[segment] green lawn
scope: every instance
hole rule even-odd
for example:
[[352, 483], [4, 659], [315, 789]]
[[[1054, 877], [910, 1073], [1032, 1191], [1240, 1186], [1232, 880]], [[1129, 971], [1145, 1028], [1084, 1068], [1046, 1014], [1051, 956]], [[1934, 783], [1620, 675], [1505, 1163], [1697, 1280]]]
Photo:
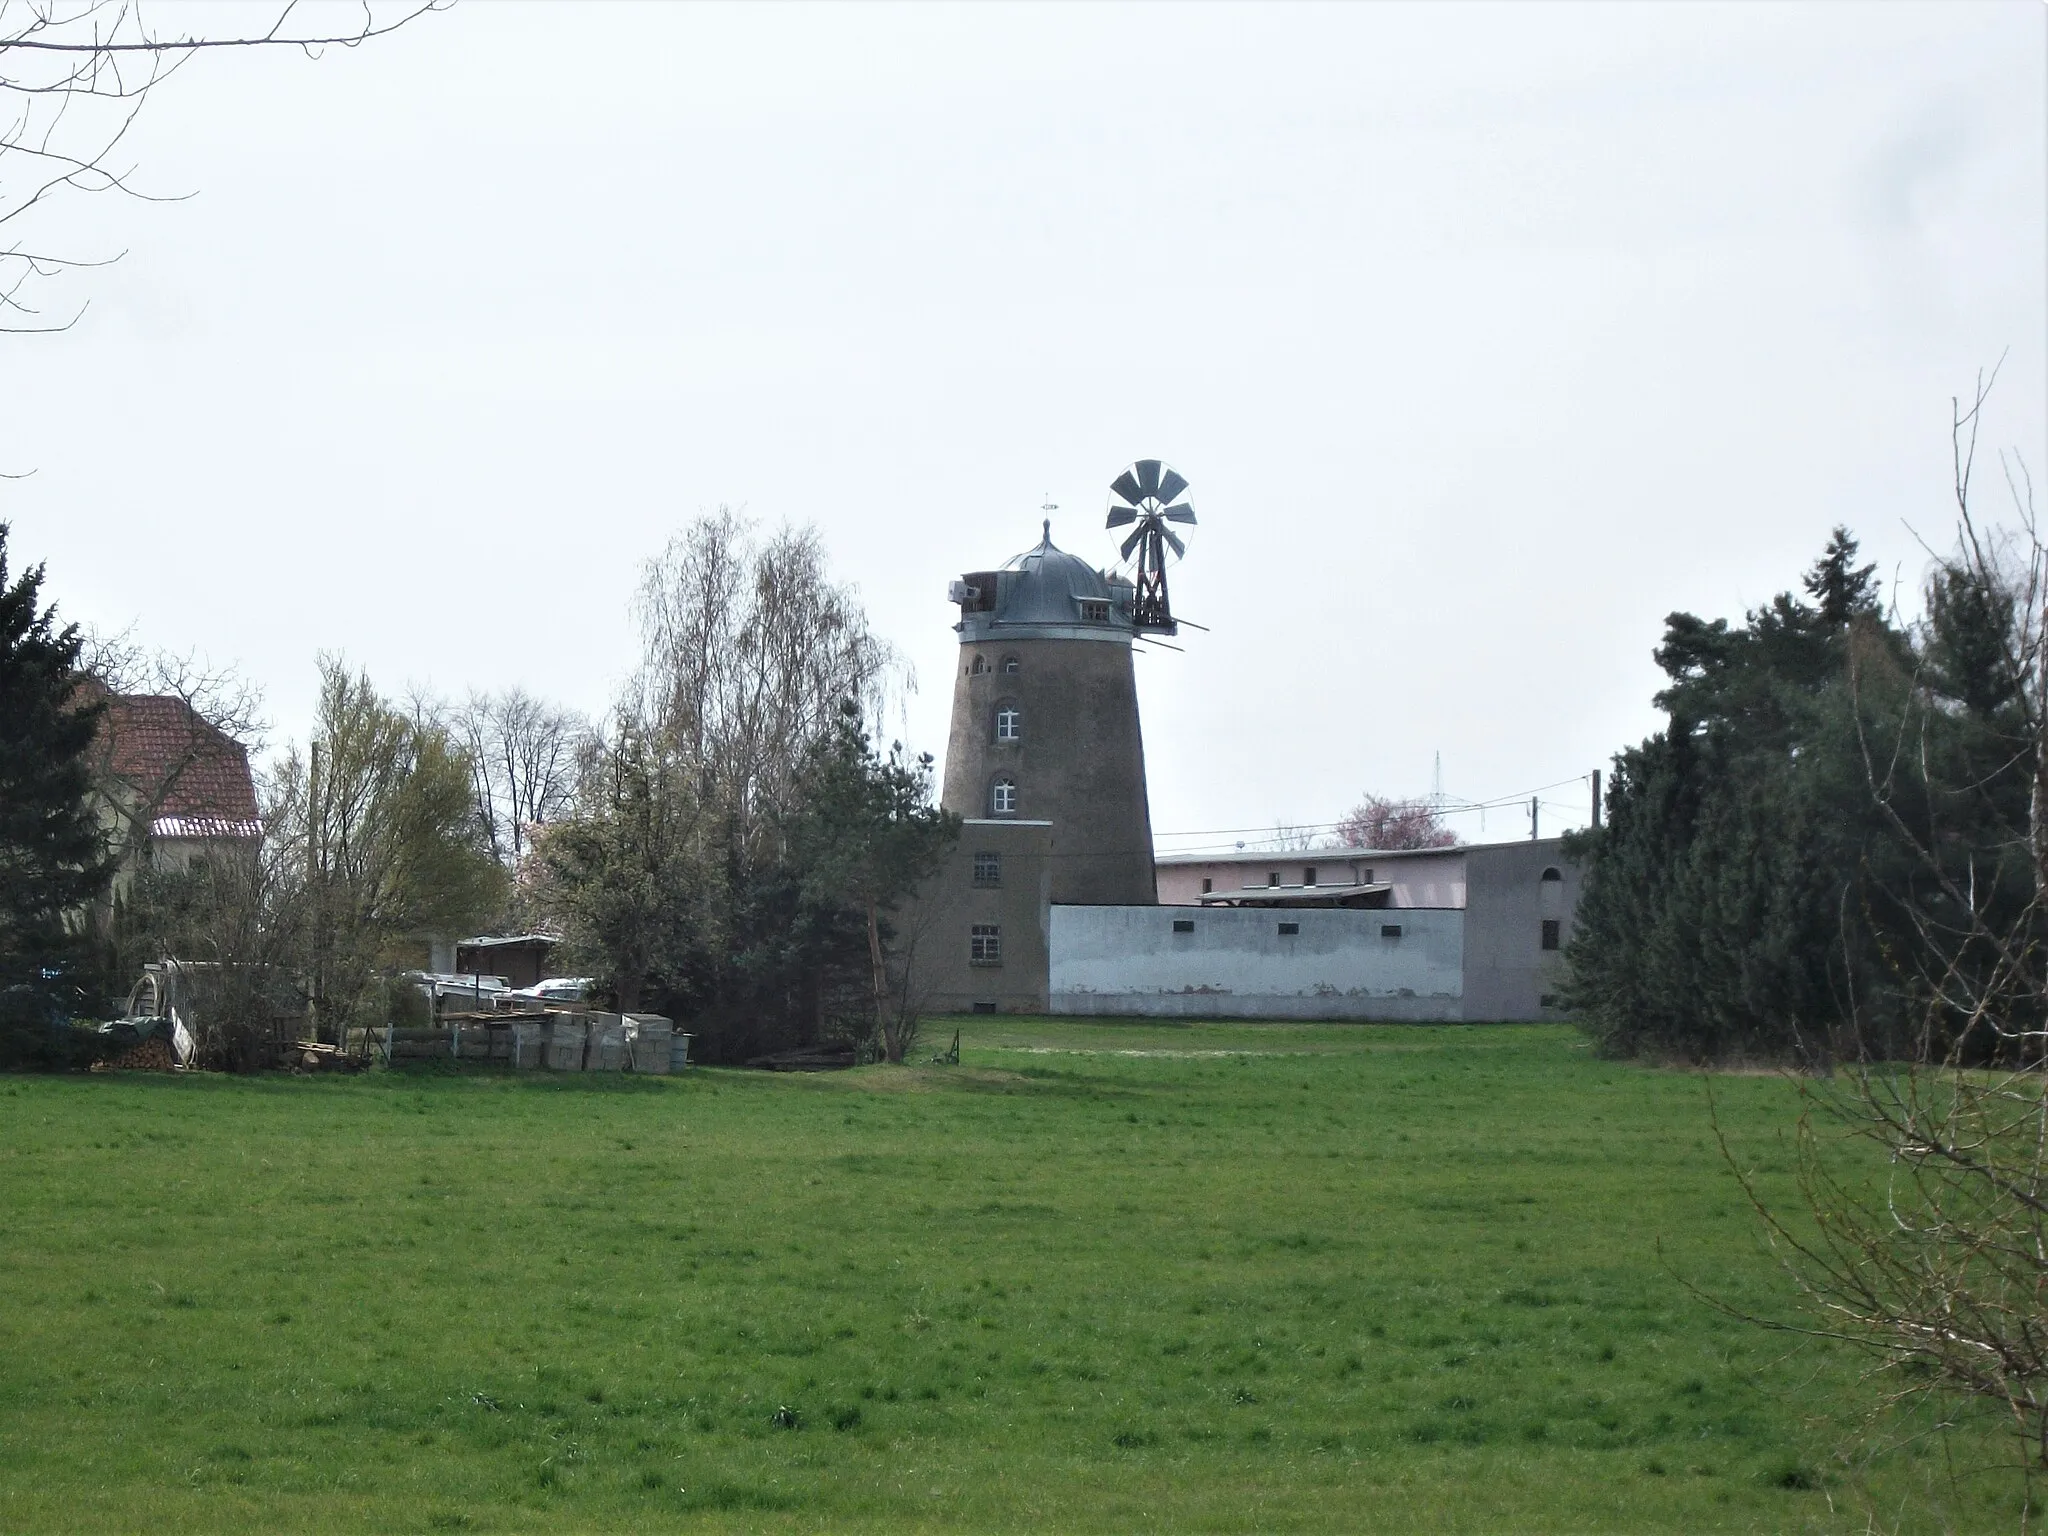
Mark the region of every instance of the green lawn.
[[[1977, 1470], [2005, 1449], [1982, 1415], [1945, 1437], [1914, 1421], [1871, 1421], [1853, 1357], [1731, 1321], [1687, 1294], [1681, 1276], [1737, 1306], [1784, 1313], [1786, 1292], [1714, 1147], [1699, 1079], [1597, 1061], [1567, 1028], [1107, 1024], [964, 1020], [963, 1065], [797, 1077], [701, 1070], [676, 1079], [381, 1073], [335, 1080], [122, 1077], [0, 1078], [0, 1529], [1047, 1529], [1918, 1530], [2016, 1527], [2018, 1480]], [[1794, 1094], [1772, 1077], [1719, 1079], [1723, 1122], [1779, 1189]]]

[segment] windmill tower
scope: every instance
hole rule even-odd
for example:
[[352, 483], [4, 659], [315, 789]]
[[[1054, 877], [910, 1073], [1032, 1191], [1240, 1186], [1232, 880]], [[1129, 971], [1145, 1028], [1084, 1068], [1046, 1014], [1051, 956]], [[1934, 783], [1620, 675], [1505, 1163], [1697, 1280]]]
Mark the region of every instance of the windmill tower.
[[1137, 582], [1103, 572], [1052, 544], [1049, 518], [1040, 543], [998, 569], [968, 573], [948, 591], [959, 610], [960, 648], [941, 803], [970, 820], [1049, 822], [1050, 901], [1071, 904], [1150, 904], [1156, 901], [1153, 852], [1132, 647], [1138, 634], [1175, 632], [1165, 584], [1165, 547], [1183, 548], [1164, 522], [1193, 522], [1192, 509], [1174, 501], [1187, 482], [1154, 459], [1133, 464], [1115, 483], [1108, 525], [1138, 524], [1123, 550], [1138, 553]]

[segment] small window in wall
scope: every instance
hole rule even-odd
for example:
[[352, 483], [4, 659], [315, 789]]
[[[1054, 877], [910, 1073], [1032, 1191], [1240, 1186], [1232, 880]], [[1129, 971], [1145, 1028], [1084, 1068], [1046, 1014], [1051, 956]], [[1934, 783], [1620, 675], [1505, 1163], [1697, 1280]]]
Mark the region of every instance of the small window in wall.
[[1201, 883], [1201, 890], [1203, 894], [1208, 894], [1212, 892], [1213, 886], [1213, 881], [1211, 877], [1203, 877]]
[[974, 656], [970, 670], [971, 675], [981, 675], [987, 673], [991, 670], [986, 658], [978, 654]]
[[973, 884], [978, 887], [999, 887], [1001, 883], [1001, 855], [997, 852], [976, 852], [973, 857]]
[[1363, 882], [1367, 884], [1375, 883], [1375, 877], [1373, 867], [1366, 867], [1363, 873]]
[[1283, 921], [1277, 924], [1279, 935], [1284, 936], [1299, 935], [1299, 922]]
[[1559, 919], [1546, 918], [1541, 920], [1541, 948], [1546, 951], [1554, 951], [1560, 949], [1561, 923]]
[[995, 718], [995, 737], [998, 742], [1014, 742], [1021, 738], [1021, 714], [1015, 705], [1006, 704], [997, 710]]
[[972, 1011], [976, 1014], [995, 1014], [999, 1010], [996, 1002], [992, 1000], [977, 1000], [972, 1005]]
[[1001, 670], [1004, 674], [1015, 675], [1020, 671], [1020, 665], [1019, 658], [1013, 655], [1004, 658], [1001, 664]]
[[1382, 938], [1397, 939], [1402, 937], [1403, 930], [1400, 924], [1382, 924], [1380, 931]]
[[1315, 886], [1318, 882], [1318, 871], [1316, 866], [1305, 866], [1303, 873], [1303, 882], [1304, 887]]
[[978, 966], [996, 966], [1002, 964], [1000, 926], [991, 924], [975, 924], [970, 928], [970, 964]]
[[1195, 928], [1194, 922], [1190, 919], [1175, 919], [1172, 926], [1175, 933], [1193, 933]]
[[1095, 622], [1106, 622], [1109, 617], [1109, 602], [1105, 599], [1080, 599], [1079, 604], [1081, 617], [1084, 621]]
[[1016, 813], [1018, 802], [1017, 786], [1014, 781], [1007, 778], [998, 778], [991, 787], [990, 802], [991, 813], [997, 815], [1012, 815]]
[[1271, 871], [1269, 874], [1268, 886], [1273, 887], [1278, 887], [1282, 883], [1279, 871]]

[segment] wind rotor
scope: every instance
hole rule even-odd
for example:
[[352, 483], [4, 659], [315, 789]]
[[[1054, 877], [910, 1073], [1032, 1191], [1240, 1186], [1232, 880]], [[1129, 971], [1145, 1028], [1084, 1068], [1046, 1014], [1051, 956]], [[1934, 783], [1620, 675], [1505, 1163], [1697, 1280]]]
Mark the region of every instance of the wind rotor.
[[1196, 524], [1194, 507], [1182, 499], [1189, 486], [1186, 478], [1157, 459], [1145, 459], [1130, 465], [1112, 484], [1106, 527], [1113, 529], [1136, 524], [1120, 548], [1122, 557], [1136, 561], [1136, 586], [1133, 613], [1134, 629], [1174, 635], [1179, 627], [1171, 614], [1167, 582], [1167, 549], [1177, 558], [1185, 556], [1184, 543], [1168, 524]]

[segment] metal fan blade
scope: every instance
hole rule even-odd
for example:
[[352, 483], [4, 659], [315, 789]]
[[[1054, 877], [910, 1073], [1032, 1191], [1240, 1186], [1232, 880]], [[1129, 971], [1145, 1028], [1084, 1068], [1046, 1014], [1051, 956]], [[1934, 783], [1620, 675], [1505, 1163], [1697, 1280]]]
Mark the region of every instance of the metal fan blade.
[[1122, 526], [1135, 520], [1138, 515], [1135, 510], [1127, 507], [1112, 506], [1109, 512], [1105, 526], [1111, 528]]
[[[1151, 459], [1138, 461], [1134, 467], [1140, 488], [1145, 497], [1150, 498], [1159, 495], [1159, 479], [1162, 466], [1160, 461]], [[1139, 498], [1127, 498], [1135, 501]]]
[[1147, 526], [1142, 525], [1123, 542], [1120, 553], [1123, 558], [1129, 558], [1133, 550], [1138, 547], [1145, 537], [1148, 530]]
[[1184, 558], [1185, 550], [1181, 539], [1169, 529], [1161, 526], [1160, 531], [1164, 539], [1172, 548], [1176, 555]]
[[1170, 521], [1193, 524], [1197, 521], [1192, 504], [1184, 503], [1164, 509], [1163, 516]]
[[1126, 501], [1134, 504], [1143, 499], [1143, 493], [1131, 471], [1127, 469], [1112, 483], [1111, 490]]
[[1188, 488], [1188, 481], [1168, 465], [1163, 471], [1157, 494], [1162, 503], [1170, 503], [1180, 496], [1182, 492]]

